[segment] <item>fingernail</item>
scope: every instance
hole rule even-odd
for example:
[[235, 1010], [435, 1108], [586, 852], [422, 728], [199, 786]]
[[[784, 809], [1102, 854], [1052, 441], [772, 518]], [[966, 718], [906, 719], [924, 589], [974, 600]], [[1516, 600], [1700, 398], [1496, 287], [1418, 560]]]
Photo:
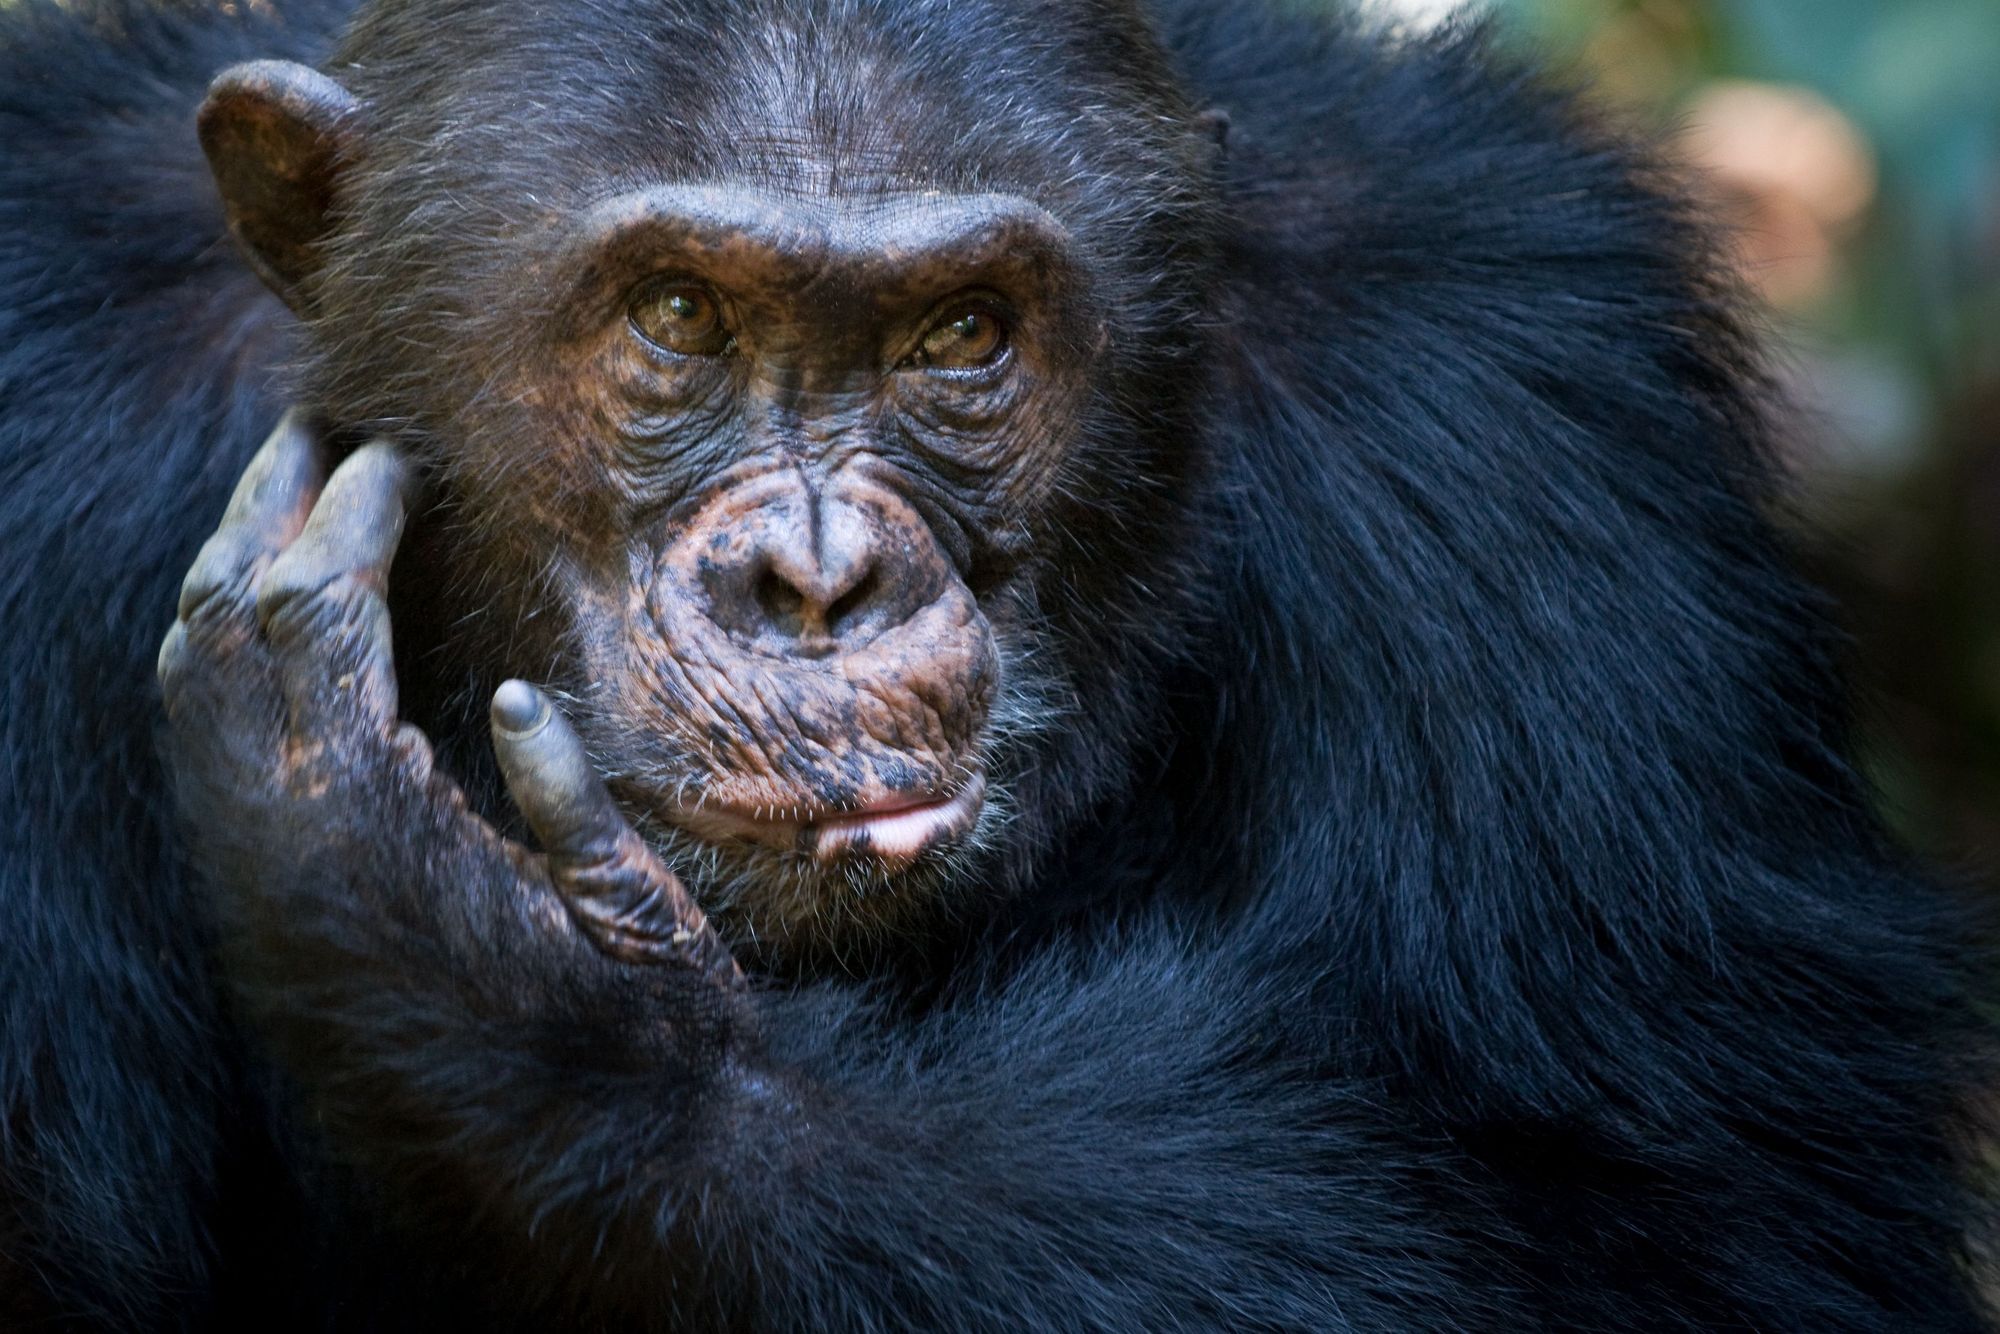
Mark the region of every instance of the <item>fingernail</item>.
[[515, 738], [524, 738], [537, 732], [549, 722], [552, 712], [545, 697], [531, 686], [521, 680], [508, 680], [499, 687], [492, 700], [491, 715], [495, 727]]

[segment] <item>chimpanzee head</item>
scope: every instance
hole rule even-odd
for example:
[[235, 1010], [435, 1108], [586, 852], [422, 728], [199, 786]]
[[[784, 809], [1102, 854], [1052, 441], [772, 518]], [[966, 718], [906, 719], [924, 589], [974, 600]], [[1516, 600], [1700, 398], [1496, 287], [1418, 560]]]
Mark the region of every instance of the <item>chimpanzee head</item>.
[[1213, 132], [1184, 100], [1127, 0], [624, 0], [570, 6], [413, 0], [367, 8], [326, 74], [279, 62], [238, 66], [216, 80], [200, 121], [234, 234], [257, 269], [303, 319], [307, 406], [332, 424], [401, 441], [434, 475], [435, 505], [398, 572], [446, 589], [438, 657], [485, 684], [515, 673], [558, 689], [626, 808], [740, 942], [771, 957], [832, 948], [1022, 877], [1037, 851], [1128, 771], [1136, 726], [1174, 622], [1195, 458], [1198, 329], [1211, 294]]

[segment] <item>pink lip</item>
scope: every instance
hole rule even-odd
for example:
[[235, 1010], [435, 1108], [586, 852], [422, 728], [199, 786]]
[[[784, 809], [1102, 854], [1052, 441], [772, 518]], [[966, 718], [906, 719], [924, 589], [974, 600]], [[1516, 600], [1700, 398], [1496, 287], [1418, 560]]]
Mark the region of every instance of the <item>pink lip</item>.
[[984, 778], [976, 778], [955, 794], [942, 800], [886, 806], [855, 813], [817, 819], [808, 826], [816, 835], [811, 850], [819, 860], [829, 860], [850, 852], [865, 852], [893, 864], [907, 864], [936, 844], [969, 830], [983, 804]]
[[950, 796], [927, 800], [893, 795], [859, 811], [837, 813], [804, 811], [778, 816], [711, 806], [684, 809], [676, 819], [694, 835], [711, 838], [733, 838], [808, 851], [818, 861], [829, 862], [848, 856], [865, 856], [900, 870], [934, 846], [970, 831], [984, 803], [984, 776], [976, 776]]

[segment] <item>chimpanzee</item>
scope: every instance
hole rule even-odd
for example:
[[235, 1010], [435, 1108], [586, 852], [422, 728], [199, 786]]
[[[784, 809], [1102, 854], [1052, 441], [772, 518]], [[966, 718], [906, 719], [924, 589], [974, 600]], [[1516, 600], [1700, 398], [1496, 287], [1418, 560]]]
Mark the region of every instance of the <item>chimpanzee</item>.
[[0, 433], [5, 781], [0, 1298], [12, 1328], [1027, 1330], [1967, 1330], [1980, 1328], [1978, 1109], [1995, 1068], [1984, 926], [1884, 840], [1847, 758], [1836, 639], [1776, 538], [1775, 418], [1754, 340], [1701, 227], [1662, 168], [1472, 30], [1419, 38], [1297, 6], [1173, 0], [415, 0], [18, 0], [0, 12]]

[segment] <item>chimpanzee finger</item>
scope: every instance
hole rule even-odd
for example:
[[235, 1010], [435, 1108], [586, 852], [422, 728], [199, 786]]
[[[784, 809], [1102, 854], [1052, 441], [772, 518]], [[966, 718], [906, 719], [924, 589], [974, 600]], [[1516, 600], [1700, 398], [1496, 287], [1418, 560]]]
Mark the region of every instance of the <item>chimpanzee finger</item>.
[[622, 816], [593, 768], [573, 730], [542, 692], [522, 681], [507, 681], [492, 700], [491, 719], [496, 754], [511, 793], [544, 849], [555, 884], [576, 921], [608, 953], [629, 962], [690, 964], [715, 981], [740, 986], [741, 976], [732, 957], [675, 875], [660, 863]]
[[296, 414], [287, 412], [243, 472], [215, 534], [205, 544], [183, 583], [177, 613], [184, 622], [205, 608], [238, 607], [245, 611], [263, 565], [278, 555], [301, 531], [325, 475], [317, 440]]
[[277, 661], [280, 679], [298, 732], [310, 735], [326, 722], [358, 712], [384, 727], [396, 718], [397, 701], [388, 612], [383, 592], [405, 520], [414, 471], [394, 448], [378, 441], [357, 451], [333, 472], [297, 539], [265, 572], [258, 591], [258, 616]]

